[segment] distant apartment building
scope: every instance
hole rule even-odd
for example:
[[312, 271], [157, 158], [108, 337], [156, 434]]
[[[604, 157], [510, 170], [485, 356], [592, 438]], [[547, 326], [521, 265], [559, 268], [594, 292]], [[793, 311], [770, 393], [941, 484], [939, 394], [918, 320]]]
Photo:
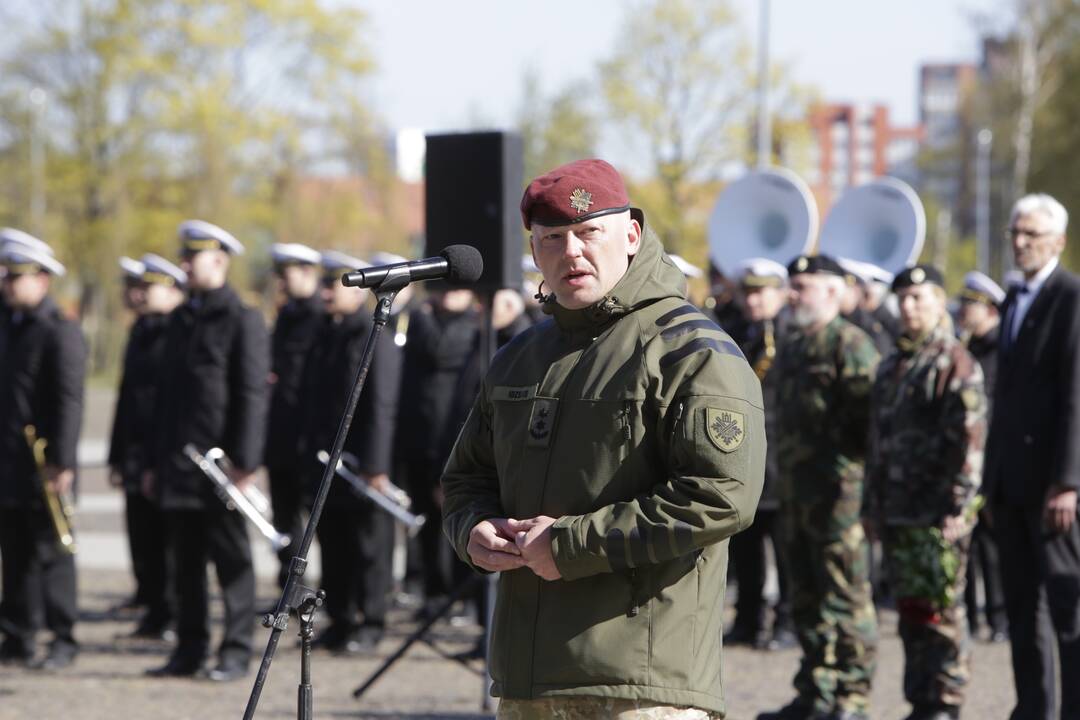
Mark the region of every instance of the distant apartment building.
[[812, 107], [809, 118], [812, 140], [806, 179], [817, 199], [823, 214], [847, 187], [859, 185], [881, 175], [892, 175], [913, 183], [917, 178], [916, 158], [923, 134], [923, 127], [896, 127], [890, 123], [888, 107], [879, 104], [873, 105], [830, 103]]
[[919, 121], [925, 129], [921, 150], [921, 190], [932, 195], [943, 206], [951, 209], [962, 232], [971, 224], [969, 179], [971, 172], [973, 131], [971, 125], [970, 99], [978, 80], [978, 68], [972, 63], [929, 63], [921, 65], [919, 76]]

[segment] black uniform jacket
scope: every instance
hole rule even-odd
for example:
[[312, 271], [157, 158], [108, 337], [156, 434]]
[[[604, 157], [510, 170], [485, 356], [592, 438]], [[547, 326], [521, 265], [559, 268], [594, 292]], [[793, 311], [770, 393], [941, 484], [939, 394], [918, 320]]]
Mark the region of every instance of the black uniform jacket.
[[37, 505], [41, 500], [34, 462], [24, 432], [25, 425], [34, 425], [38, 436], [47, 440], [46, 460], [49, 465], [72, 469], [76, 468], [76, 450], [81, 423], [86, 359], [86, 347], [78, 325], [65, 317], [52, 299], [47, 296], [35, 309], [23, 312], [9, 309], [0, 316], [0, 505]]
[[401, 430], [397, 439], [397, 452], [404, 461], [423, 458], [440, 466], [445, 462], [446, 450], [443, 440], [448, 423], [452, 423], [453, 404], [462, 376], [480, 343], [480, 322], [477, 312], [449, 313], [429, 306], [412, 313], [405, 352], [399, 423]]
[[325, 314], [323, 301], [316, 295], [310, 298], [290, 301], [281, 308], [272, 335], [271, 395], [265, 458], [265, 465], [272, 471], [290, 472], [297, 468], [298, 446], [302, 420], [302, 391], [304, 363], [320, 331]]
[[[764, 487], [759, 506], [760, 510], [775, 510], [779, 508], [778, 486], [780, 481], [777, 449], [775, 443], [769, 443], [767, 447]], [[771, 367], [772, 363], [764, 360], [766, 354], [765, 321], [760, 321], [747, 324], [744, 340], [740, 347], [751, 366], [756, 372], [762, 362]], [[777, 376], [769, 371], [762, 380], [762, 388], [766, 434], [768, 438], [774, 437], [780, 410], [777, 406]], [[789, 332], [790, 314], [786, 308], [770, 321], [772, 325], [774, 350], [777, 355], [782, 351], [783, 344]]]
[[993, 413], [987, 447], [984, 493], [990, 500], [1017, 505], [1042, 505], [1049, 486], [1056, 485], [1080, 489], [1080, 321], [1080, 278], [1058, 266], [1049, 276], [1029, 308], [1014, 342], [1008, 344], [1006, 332], [1016, 300], [1016, 289], [1010, 290], [1003, 307], [1002, 338], [994, 396]]
[[168, 314], [150, 314], [139, 317], [132, 326], [125, 354], [123, 372], [112, 430], [108, 463], [123, 476], [126, 491], [136, 491], [143, 471], [153, 469], [154, 429], [157, 418], [157, 399], [161, 378], [168, 324]]
[[987, 412], [988, 418], [992, 417], [992, 403], [997, 374], [999, 345], [1000, 341], [1000, 324], [981, 337], [971, 337], [968, 343], [968, 350], [979, 363], [982, 369], [984, 377], [984, 385], [986, 390], [988, 402]]
[[167, 333], [164, 370], [158, 406], [159, 417], [155, 430], [158, 500], [165, 509], [204, 508], [208, 502], [217, 503], [209, 479], [181, 452], [185, 444], [192, 442], [201, 453], [212, 447], [221, 447], [237, 468], [251, 470], [262, 462], [268, 400], [269, 338], [261, 315], [254, 309], [246, 306], [228, 285], [221, 288], [196, 294], [170, 315]]
[[[309, 488], [313, 492], [325, 468], [316, 460], [318, 450], [330, 452], [353, 385], [372, 322], [365, 308], [336, 322], [329, 314], [320, 323], [320, 332], [305, 365], [303, 391], [304, 406], [301, 445]], [[390, 332], [384, 331], [377, 342], [365, 383], [344, 448], [358, 458], [360, 473], [366, 475], [390, 473], [401, 373], [401, 354]], [[338, 479], [332, 487], [331, 498], [351, 493]]]

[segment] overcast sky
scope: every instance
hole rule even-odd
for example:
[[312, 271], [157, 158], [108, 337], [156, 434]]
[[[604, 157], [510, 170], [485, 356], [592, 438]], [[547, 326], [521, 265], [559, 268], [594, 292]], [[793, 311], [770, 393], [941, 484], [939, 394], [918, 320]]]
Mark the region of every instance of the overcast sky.
[[[503, 126], [512, 120], [520, 98], [520, 81], [527, 67], [535, 69], [548, 93], [575, 79], [587, 79], [595, 70], [597, 60], [609, 56], [616, 43], [634, 42], [632, 38], [619, 37], [622, 17], [634, 3], [616, 0], [547, 0], [531, 3], [520, 0], [455, 0], [451, 2], [424, 2], [420, 0], [351, 0], [369, 11], [379, 69], [374, 92], [379, 110], [394, 128], [461, 129], [478, 117]], [[827, 100], [888, 103], [895, 123], [906, 124], [916, 121], [917, 68], [922, 61], [977, 61], [979, 36], [973, 17], [990, 15], [1011, 5], [1009, 0], [771, 0], [772, 59], [790, 62], [796, 80], [816, 86]], [[750, 38], [756, 43], [759, 0], [734, 0]]]

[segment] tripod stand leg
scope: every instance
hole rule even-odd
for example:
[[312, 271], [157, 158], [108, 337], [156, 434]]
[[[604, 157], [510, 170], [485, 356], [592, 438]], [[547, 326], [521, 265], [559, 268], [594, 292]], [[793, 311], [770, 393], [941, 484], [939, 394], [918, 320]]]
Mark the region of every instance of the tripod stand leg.
[[493, 681], [491, 676], [490, 659], [491, 637], [497, 590], [498, 574], [494, 574], [486, 576], [484, 590], [486, 599], [485, 604], [484, 651], [484, 661], [485, 669], [483, 677], [481, 704], [482, 710], [486, 712], [492, 710], [492, 700], [489, 689]]
[[423, 637], [436, 622], [447, 614], [456, 601], [472, 588], [480, 576], [474, 576], [466, 579], [455, 588], [442, 606], [430, 617], [395, 650], [353, 693], [353, 698], [359, 698], [408, 651], [410, 647]]

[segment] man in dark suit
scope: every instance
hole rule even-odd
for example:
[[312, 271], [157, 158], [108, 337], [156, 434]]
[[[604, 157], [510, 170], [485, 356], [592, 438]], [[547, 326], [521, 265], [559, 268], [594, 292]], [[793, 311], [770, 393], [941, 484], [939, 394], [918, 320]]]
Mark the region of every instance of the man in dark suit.
[[[1080, 526], [1077, 522], [1077, 492], [1080, 487], [1080, 317], [1080, 278], [1057, 265], [1065, 243], [1067, 212], [1055, 199], [1042, 194], [1023, 197], [1013, 208], [1008, 232], [1017, 266], [1025, 281], [1011, 289], [1004, 303], [999, 363], [985, 477], [985, 490], [999, 544], [1018, 702], [1009, 720], [1040, 720], [1080, 718], [1080, 607]], [[1060, 714], [1056, 714], [1055, 639], [1063, 687]]]

